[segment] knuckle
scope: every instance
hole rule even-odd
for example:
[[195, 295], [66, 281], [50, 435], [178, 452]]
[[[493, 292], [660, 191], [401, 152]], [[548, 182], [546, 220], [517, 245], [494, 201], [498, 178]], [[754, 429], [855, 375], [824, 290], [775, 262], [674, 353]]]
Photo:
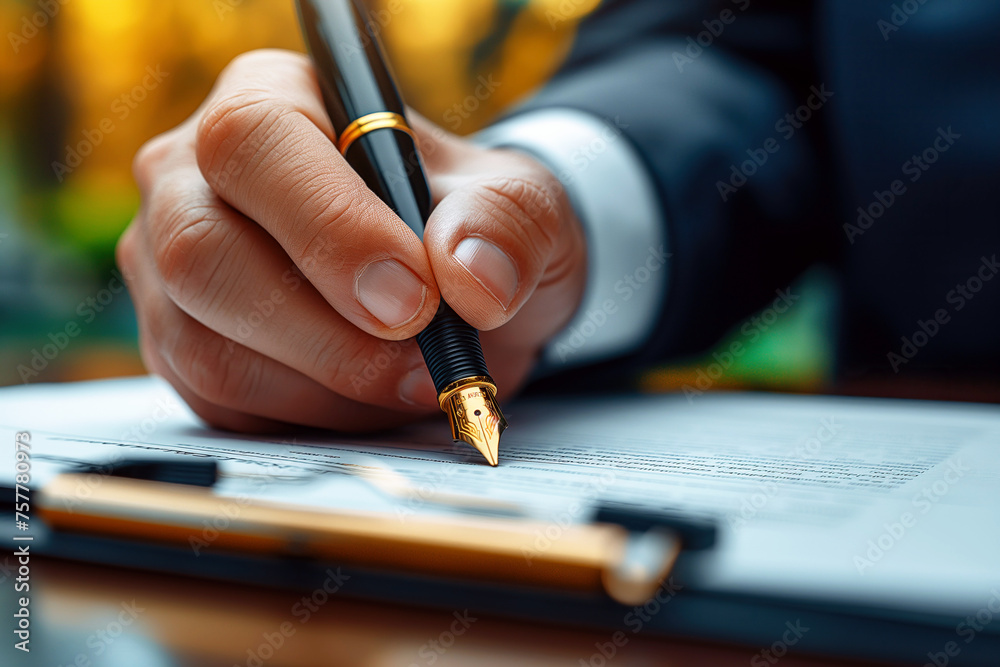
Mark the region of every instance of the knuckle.
[[167, 292], [177, 303], [190, 303], [204, 296], [214, 286], [211, 279], [220, 258], [236, 242], [227, 227], [221, 223], [218, 209], [209, 205], [197, 205], [181, 202], [165, 213], [159, 223], [169, 231], [154, 251], [154, 260]]
[[550, 189], [527, 179], [513, 177], [505, 177], [482, 184], [483, 195], [495, 209], [497, 219], [507, 227], [524, 234], [532, 242], [544, 241], [548, 249], [554, 247], [560, 231], [561, 220], [557, 199]]
[[209, 104], [198, 123], [195, 138], [196, 156], [200, 169], [208, 181], [218, 187], [226, 187], [230, 181], [237, 179], [253, 164], [268, 138], [275, 132], [284, 116], [292, 110], [267, 90], [244, 88], [221, 95]]
[[139, 149], [133, 159], [132, 166], [133, 176], [141, 191], [149, 190], [154, 180], [156, 171], [165, 160], [172, 149], [175, 141], [174, 132], [168, 132], [156, 136], [144, 143]]
[[531, 181], [519, 178], [506, 177], [479, 184], [476, 193], [484, 205], [483, 209], [497, 229], [509, 236], [509, 242], [514, 244], [518, 256], [533, 259], [533, 263], [540, 267], [556, 247], [561, 231], [562, 221], [556, 197], [550, 190]]

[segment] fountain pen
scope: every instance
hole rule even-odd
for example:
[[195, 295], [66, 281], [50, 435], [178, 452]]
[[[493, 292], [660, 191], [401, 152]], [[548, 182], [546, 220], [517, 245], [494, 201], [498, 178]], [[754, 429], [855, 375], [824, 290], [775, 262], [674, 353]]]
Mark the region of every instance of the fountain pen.
[[[431, 210], [431, 196], [413, 132], [405, 118], [403, 102], [388, 67], [378, 37], [360, 0], [296, 0], [299, 18], [308, 51], [316, 71], [325, 107], [335, 130], [337, 149], [373, 192], [392, 209], [422, 241], [424, 227]], [[416, 338], [438, 394], [439, 405], [448, 417], [454, 441], [471, 444], [494, 466], [498, 465], [499, 439], [507, 424], [496, 399], [497, 387], [488, 373], [477, 330], [462, 320], [442, 299], [434, 319]]]

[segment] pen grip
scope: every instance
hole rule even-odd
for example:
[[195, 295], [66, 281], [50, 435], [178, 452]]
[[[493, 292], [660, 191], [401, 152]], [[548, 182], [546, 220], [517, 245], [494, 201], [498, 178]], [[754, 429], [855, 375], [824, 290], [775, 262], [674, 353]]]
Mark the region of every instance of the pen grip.
[[416, 338], [436, 389], [439, 394], [451, 383], [476, 376], [489, 376], [477, 330], [465, 322], [442, 300], [435, 316], [431, 322]]

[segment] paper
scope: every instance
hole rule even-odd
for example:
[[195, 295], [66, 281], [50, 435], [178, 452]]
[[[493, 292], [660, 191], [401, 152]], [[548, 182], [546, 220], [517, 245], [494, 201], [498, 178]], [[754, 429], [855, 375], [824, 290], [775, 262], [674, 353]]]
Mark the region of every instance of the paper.
[[[32, 432], [34, 483], [41, 483], [69, 459], [104, 461], [121, 455], [206, 454], [221, 459], [224, 478], [216, 491], [319, 506], [393, 512], [403, 521], [414, 513], [455, 511], [448, 501], [493, 503], [559, 524], [589, 520], [592, 503], [612, 501], [716, 516], [722, 530], [718, 549], [687, 562], [685, 576], [698, 589], [807, 598], [818, 601], [963, 615], [982, 609], [1000, 578], [1000, 408], [977, 405], [749, 394], [685, 396], [632, 396], [607, 399], [555, 399], [516, 403], [505, 410], [511, 425], [501, 444], [501, 466], [492, 469], [469, 447], [451, 444], [446, 424], [438, 419], [376, 438], [331, 436], [317, 433], [291, 438], [245, 438], [206, 429], [162, 380], [146, 378], [82, 384], [40, 386], [0, 390], [1, 437], [13, 443], [15, 431]], [[409, 482], [407, 493], [394, 495], [356, 474], [384, 468]], [[0, 461], [1, 480], [13, 477], [13, 457]]]

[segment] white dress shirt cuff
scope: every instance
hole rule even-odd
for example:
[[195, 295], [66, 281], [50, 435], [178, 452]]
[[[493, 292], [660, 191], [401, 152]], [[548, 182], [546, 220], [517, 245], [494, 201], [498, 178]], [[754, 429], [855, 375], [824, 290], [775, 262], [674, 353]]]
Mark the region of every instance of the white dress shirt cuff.
[[657, 191], [636, 150], [621, 133], [628, 127], [616, 119], [613, 123], [579, 110], [558, 108], [527, 112], [504, 120], [478, 133], [472, 139], [483, 146], [509, 148], [526, 152], [550, 169], [561, 180], [587, 237], [588, 279], [582, 302], [568, 326], [550, 342], [543, 354], [539, 376], [628, 354], [642, 346], [652, 333], [668, 288], [668, 242]]

